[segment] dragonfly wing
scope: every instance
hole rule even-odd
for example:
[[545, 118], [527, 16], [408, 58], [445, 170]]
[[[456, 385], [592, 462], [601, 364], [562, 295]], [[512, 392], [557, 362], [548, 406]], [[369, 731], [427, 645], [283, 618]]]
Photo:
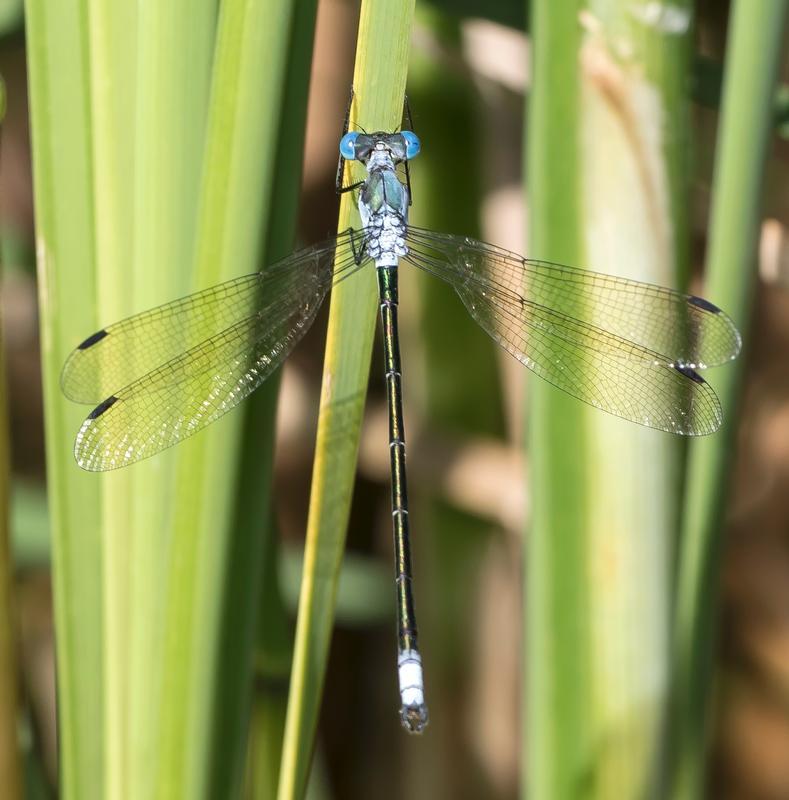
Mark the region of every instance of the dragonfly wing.
[[[83, 422], [75, 442], [75, 458], [81, 468], [92, 471], [107, 471], [125, 466], [155, 454], [185, 439], [216, 420], [243, 400], [279, 367], [312, 323], [334, 277], [330, 268], [334, 254], [327, 249], [320, 254], [304, 251], [304, 258], [313, 261], [310, 272], [299, 261], [291, 261], [291, 274], [279, 278], [292, 285], [293, 291], [280, 291], [275, 302], [261, 303], [261, 309], [203, 341], [106, 397]], [[338, 280], [363, 266], [351, 252], [341, 254], [339, 248], [334, 274]]]
[[476, 322], [504, 348], [539, 376], [571, 395], [601, 410], [646, 426], [682, 435], [702, 435], [714, 432], [721, 425], [722, 413], [718, 399], [711, 387], [690, 367], [585, 321], [546, 307], [525, 298], [524, 293], [485, 278], [487, 262], [472, 255], [478, 251], [458, 251], [459, 243], [454, 241], [440, 256], [436, 248], [426, 248], [420, 241], [409, 243], [408, 262], [452, 284]]
[[314, 287], [328, 285], [331, 280], [333, 261], [336, 253], [338, 275], [344, 275], [354, 268], [353, 248], [362, 235], [358, 232], [345, 232], [318, 245], [300, 250], [274, 264], [265, 271], [243, 276], [132, 316], [96, 332], [79, 345], [66, 360], [61, 376], [62, 391], [70, 400], [86, 403], [97, 403], [122, 387], [128, 386], [153, 370], [260, 310], [275, 307], [302, 291], [308, 296]]
[[726, 363], [736, 357], [741, 347], [740, 335], [730, 318], [720, 309], [702, 298], [654, 285], [548, 262], [525, 259], [518, 255], [476, 240], [412, 228], [409, 232], [408, 243], [418, 255], [443, 263], [443, 267], [459, 278], [470, 272], [469, 279], [511, 291], [534, 303], [557, 311], [667, 356], [673, 361], [695, 370]]

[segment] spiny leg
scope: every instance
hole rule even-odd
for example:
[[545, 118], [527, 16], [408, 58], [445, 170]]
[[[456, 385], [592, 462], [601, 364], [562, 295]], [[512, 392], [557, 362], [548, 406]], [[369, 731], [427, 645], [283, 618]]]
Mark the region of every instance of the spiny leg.
[[[408, 130], [414, 132], [412, 116], [407, 94], [404, 97], [404, 111], [408, 127]], [[406, 184], [409, 200], [409, 206], [411, 206], [413, 201], [411, 188], [409, 163], [407, 159], [404, 163], [406, 180]]]
[[[342, 194], [357, 188], [362, 185], [365, 181], [360, 181], [348, 186], [343, 187], [344, 169], [346, 160], [340, 152], [336, 177], [336, 194]], [[354, 90], [352, 85], [350, 92], [349, 98], [344, 119], [343, 130], [341, 138], [345, 136], [349, 130], [351, 109], [354, 97]]]
[[[349, 235], [351, 248], [354, 258], [355, 264], [360, 265], [365, 256], [367, 247], [367, 238], [359, 231], [353, 228], [348, 228], [347, 231]], [[361, 241], [357, 246], [357, 237], [361, 239]]]
[[404, 111], [408, 127], [408, 130], [414, 131], [412, 115], [409, 102], [407, 93], [404, 96]]
[[[341, 139], [347, 134], [349, 129], [351, 108], [354, 96], [354, 90], [352, 85], [350, 92], [343, 125], [343, 130], [341, 135]], [[341, 193], [345, 160], [340, 152], [336, 180], [336, 190], [339, 195]]]
[[409, 208], [412, 204], [412, 192], [411, 188], [410, 175], [409, 162], [406, 160], [404, 163], [405, 168], [406, 186], [407, 191], [408, 195], [408, 202]]

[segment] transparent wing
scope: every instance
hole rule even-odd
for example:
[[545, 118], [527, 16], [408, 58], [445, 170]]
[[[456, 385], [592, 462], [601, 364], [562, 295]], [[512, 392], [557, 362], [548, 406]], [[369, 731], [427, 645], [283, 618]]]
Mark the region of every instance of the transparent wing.
[[364, 232], [347, 231], [320, 244], [296, 252], [274, 264], [265, 271], [243, 276], [135, 315], [107, 327], [91, 335], [70, 354], [61, 373], [61, 388], [68, 398], [77, 402], [97, 404], [113, 392], [134, 382], [156, 368], [259, 311], [264, 312], [279, 305], [288, 297], [297, 300], [302, 291], [307, 297], [316, 286], [330, 283], [334, 255], [336, 250], [338, 280], [354, 267], [353, 250], [359, 252]]
[[[349, 237], [338, 237], [336, 260], [333, 246], [304, 250], [285, 260], [289, 269], [277, 270], [273, 279], [264, 273], [257, 289], [249, 298], [246, 290], [239, 294], [252, 313], [239, 319], [240, 313], [223, 312], [217, 307], [211, 321], [236, 318], [233, 323], [155, 368], [105, 398], [84, 421], [76, 437], [75, 457], [81, 468], [92, 471], [105, 471], [122, 467], [153, 455], [185, 439], [221, 417], [255, 390], [284, 360], [312, 323], [323, 300], [333, 281], [340, 280], [359, 269]], [[139, 325], [138, 330], [147, 331], [152, 324], [158, 333], [166, 330], [164, 321]], [[193, 325], [191, 316], [181, 314], [188, 326]], [[156, 351], [157, 356], [168, 349], [161, 344]]]
[[[493, 247], [465, 238], [416, 230], [408, 235], [408, 261], [452, 285], [476, 321], [512, 355], [544, 379], [573, 396], [611, 414], [651, 427], [682, 435], [701, 435], [715, 432], [722, 422], [721, 408], [713, 389], [682, 359], [665, 355], [641, 343], [668, 340], [668, 334], [659, 333], [684, 296], [656, 287], [593, 274], [591, 282], [583, 282], [578, 270], [526, 260]], [[628, 319], [635, 324], [643, 317], [648, 334], [630, 339], [617, 333]], [[683, 301], [714, 319], [718, 315], [703, 301], [698, 305]], [[557, 285], [565, 271], [576, 283], [564, 291]], [[608, 297], [608, 312], [594, 312], [595, 299]], [[626, 295], [635, 309], [617, 316], [616, 309], [623, 306]], [[589, 299], [575, 297], [580, 287], [591, 287]], [[706, 325], [702, 321], [699, 342], [713, 341], [705, 336]], [[613, 332], [593, 323], [608, 319]], [[725, 327], [713, 339], [718, 342], [724, 334]], [[534, 299], [556, 303], [552, 308]], [[516, 264], [520, 270], [520, 283], [516, 282]], [[719, 341], [716, 352], [726, 351]], [[602, 292], [608, 280], [608, 295]], [[661, 306], [661, 292], [667, 293]]]
[[418, 256], [443, 262], [459, 280], [464, 280], [467, 272], [471, 281], [518, 294], [533, 303], [556, 311], [667, 356], [673, 361], [693, 369], [700, 369], [725, 363], [736, 357], [741, 347], [740, 335], [729, 317], [720, 309], [702, 298], [654, 285], [552, 263], [525, 259], [518, 255], [476, 240], [411, 228], [408, 239]]

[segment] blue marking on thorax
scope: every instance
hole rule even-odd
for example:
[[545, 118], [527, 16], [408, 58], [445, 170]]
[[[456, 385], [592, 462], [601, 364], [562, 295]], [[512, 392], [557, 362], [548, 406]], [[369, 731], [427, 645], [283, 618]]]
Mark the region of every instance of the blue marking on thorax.
[[368, 255], [374, 260], [377, 267], [392, 267], [397, 266], [399, 259], [408, 252], [405, 240], [409, 200], [407, 188], [399, 180], [391, 156], [383, 151], [374, 151], [367, 162], [368, 176], [359, 193], [359, 212], [366, 231], [366, 247]]
[[365, 206], [370, 216], [390, 210], [406, 218], [408, 205], [407, 191], [393, 170], [381, 169], [371, 172], [360, 193], [360, 203]]

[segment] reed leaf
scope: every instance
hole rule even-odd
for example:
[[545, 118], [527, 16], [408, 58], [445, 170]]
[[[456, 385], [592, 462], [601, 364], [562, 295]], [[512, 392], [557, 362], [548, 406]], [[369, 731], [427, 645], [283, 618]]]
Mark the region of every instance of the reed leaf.
[[[669, 601], [672, 543], [678, 520], [682, 444], [665, 434], [633, 425], [589, 409], [548, 386], [532, 382], [531, 450], [533, 517], [527, 548], [526, 760], [530, 767], [524, 792], [533, 797], [630, 797], [659, 792], [661, 740], [668, 683]], [[687, 263], [685, 159], [688, 137], [688, 99], [685, 92], [691, 14], [689, 1], [674, 4], [682, 24], [680, 32], [645, 23], [626, 2], [588, 2], [565, 4], [538, 2], [533, 6], [534, 84], [529, 106], [528, 151], [531, 255], [665, 285], [676, 284]]]
[[[246, 796], [268, 798], [276, 796], [287, 696], [287, 680], [290, 666], [292, 632], [280, 593], [278, 575], [279, 547], [273, 518], [271, 498], [276, 413], [279, 379], [275, 375], [247, 403], [236, 504], [233, 547], [227, 572], [234, 578], [227, 581], [223, 631], [236, 631], [221, 648], [225, 678], [216, 683], [223, 696], [217, 698], [216, 738], [221, 741], [230, 736], [241, 737], [249, 725]], [[316, 0], [305, 0], [294, 5], [290, 27], [284, 88], [280, 100], [272, 195], [277, 201], [271, 204], [263, 259], [264, 264], [272, 263], [292, 250], [299, 201], [312, 50], [316, 18]], [[235, 786], [241, 776], [238, 763], [231, 781], [222, 779], [230, 764], [223, 760], [213, 783], [216, 794], [228, 785]], [[253, 682], [240, 684], [234, 675], [239, 659], [249, 664], [254, 650]], [[253, 707], [249, 713], [250, 693]]]
[[[306, 788], [333, 621], [337, 582], [344, 544], [357, 459], [359, 433], [368, 378], [376, 309], [374, 271], [363, 270], [341, 284], [332, 292], [309, 511], [305, 559], [278, 795], [281, 800], [302, 797]], [[368, 130], [395, 129], [400, 123], [406, 78], [414, 1], [364, 0], [361, 10], [353, 84], [356, 94], [350, 116], [355, 125]], [[341, 204], [338, 231], [360, 223], [349, 192]]]
[[[22, 797], [22, 779], [20, 755], [17, 732], [18, 717], [16, 628], [13, 613], [13, 571], [9, 524], [10, 514], [10, 450], [8, 420], [7, 384], [5, 372], [5, 363], [0, 340], [0, 773], [3, 777], [5, 793], [10, 800], [16, 800]], [[2, 169], [2, 129], [6, 106], [6, 92], [4, 82], [0, 76], [0, 169]]]
[[35, 203], [49, 504], [51, 513], [55, 622], [58, 631], [57, 664], [61, 794], [66, 798], [104, 798], [104, 727], [102, 603], [102, 560], [100, 483], [75, 467], [72, 452], [73, 437], [85, 412], [66, 401], [60, 392], [59, 377], [62, 364], [72, 347], [97, 325], [96, 300], [93, 171], [92, 159], [88, 21], [83, 8], [72, 3], [30, 0], [25, 5]]
[[[261, 557], [260, 542], [251, 536], [235, 541], [233, 527], [243, 415], [231, 414], [179, 449], [168, 583], [169, 599], [165, 622], [168, 632], [164, 656], [165, 696], [169, 699], [161, 717], [162, 761], [157, 790], [163, 796], [211, 797], [212, 791], [227, 792], [228, 786], [217, 787], [217, 780], [237, 782], [245, 748], [238, 727], [244, 721], [238, 712], [238, 703], [248, 701], [248, 695], [234, 693], [235, 720], [224, 738], [218, 738], [215, 723], [222, 700], [231, 698], [217, 683], [219, 675], [248, 687], [251, 679], [254, 615], [243, 625], [225, 632], [220, 628], [229, 602], [239, 602], [233, 591], [240, 591], [247, 603], [256, 606]], [[194, 286], [206, 286], [258, 269], [271, 209], [279, 131], [278, 109], [283, 102], [294, 2], [259, 2], [231, 2], [221, 4], [214, 58], [196, 233]], [[238, 654], [234, 675], [229, 675], [220, 646]]]
[[[258, 267], [271, 207], [280, 132], [280, 115], [271, 111], [284, 106], [294, 3], [224, 2], [218, 24], [216, 1], [126, 6], [99, 1], [80, 12], [60, 2], [27, 4], [48, 446], [57, 617], [63, 796], [210, 796], [224, 793], [240, 773], [244, 750], [244, 710], [249, 694], [262, 549], [261, 537], [248, 535], [230, 552], [241, 415], [220, 422], [216, 430], [128, 471], [100, 477], [79, 472], [71, 456], [73, 434], [84, 411], [62, 401], [57, 378], [68, 351], [88, 333], [118, 317]], [[233, 604], [249, 610], [246, 624], [219, 630]], [[273, 404], [270, 393], [261, 453], [270, 453]], [[302, 83], [311, 46], [300, 48]], [[287, 212], [276, 210], [280, 224], [295, 212], [292, 197]], [[290, 116], [303, 121], [304, 98]], [[247, 474], [266, 477], [254, 463]], [[220, 644], [239, 659], [218, 654]]]
[[[748, 331], [756, 274], [762, 183], [773, 119], [775, 82], [782, 55], [781, 47], [788, 5], [780, 0], [758, 3], [739, 0], [732, 6], [712, 194], [712, 206], [705, 281], [707, 295], [727, 310], [742, 332]], [[743, 357], [730, 367], [715, 374], [711, 380], [722, 401], [725, 413], [723, 428], [715, 437], [692, 443], [690, 450], [680, 553], [675, 628], [676, 688], [674, 703], [672, 798], [695, 798], [704, 794], [712, 683], [712, 668], [717, 616], [718, 584], [729, 468], [734, 450], [739, 400], [744, 372]]]
[[[137, 310], [132, 300], [134, 205], [135, 90], [137, 65], [137, 10], [118, 4], [98, 2], [91, 5], [88, 17], [90, 38], [90, 79], [92, 119], [92, 158], [94, 166], [94, 216], [96, 259], [96, 295], [98, 326], [104, 326]], [[106, 580], [104, 585], [105, 663], [105, 755], [107, 790], [108, 794], [116, 794], [128, 779], [129, 684], [132, 652], [130, 646], [130, 549], [136, 537], [132, 519], [133, 497], [133, 475], [124, 473], [94, 479], [100, 487]], [[80, 338], [91, 332], [86, 326]]]

